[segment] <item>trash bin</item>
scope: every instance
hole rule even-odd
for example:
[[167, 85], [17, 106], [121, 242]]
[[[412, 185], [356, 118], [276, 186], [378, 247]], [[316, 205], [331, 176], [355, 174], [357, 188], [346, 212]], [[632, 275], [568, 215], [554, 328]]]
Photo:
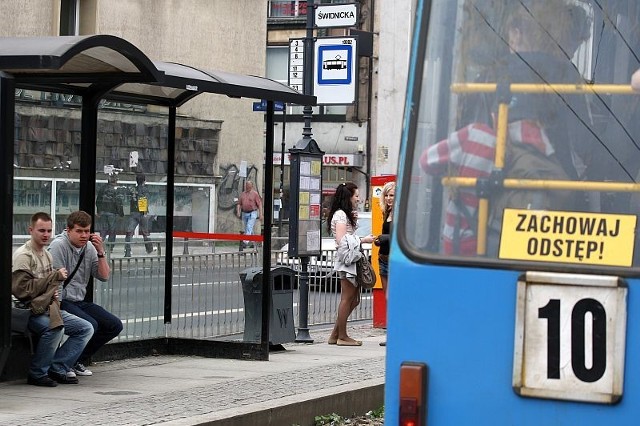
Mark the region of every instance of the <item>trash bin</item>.
[[[293, 291], [296, 277], [296, 273], [291, 268], [279, 266], [271, 268], [270, 273], [271, 288], [272, 296], [269, 322], [269, 343], [273, 345], [295, 341], [293, 302]], [[240, 272], [240, 277], [242, 284], [244, 300], [244, 310], [245, 320], [244, 341], [259, 342], [261, 337], [262, 305], [262, 293], [263, 271], [261, 267], [251, 267]]]

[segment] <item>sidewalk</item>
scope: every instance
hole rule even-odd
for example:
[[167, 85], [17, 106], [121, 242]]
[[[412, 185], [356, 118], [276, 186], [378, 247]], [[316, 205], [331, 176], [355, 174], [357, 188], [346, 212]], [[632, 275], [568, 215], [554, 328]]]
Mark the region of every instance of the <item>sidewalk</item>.
[[93, 364], [93, 377], [80, 377], [80, 385], [59, 385], [55, 388], [44, 388], [26, 385], [26, 380], [0, 383], [0, 424], [43, 425], [214, 425], [218, 426], [245, 425], [312, 425], [314, 416], [335, 412], [344, 416], [363, 413], [382, 406], [385, 365], [385, 348], [377, 344], [385, 339], [385, 330], [371, 328], [371, 322], [349, 325], [350, 335], [364, 342], [362, 347], [341, 347], [325, 344], [330, 329], [311, 329], [313, 344], [285, 344], [286, 351], [270, 353], [270, 361], [253, 361], [171, 356], [149, 357]]

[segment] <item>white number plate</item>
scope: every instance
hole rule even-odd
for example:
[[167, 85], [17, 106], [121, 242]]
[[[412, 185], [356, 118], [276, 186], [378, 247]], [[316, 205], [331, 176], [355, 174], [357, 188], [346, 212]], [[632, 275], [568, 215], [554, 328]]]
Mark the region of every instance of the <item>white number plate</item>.
[[613, 404], [621, 398], [623, 389], [626, 321], [627, 287], [619, 277], [527, 272], [518, 285], [514, 355], [513, 388], [521, 396]]

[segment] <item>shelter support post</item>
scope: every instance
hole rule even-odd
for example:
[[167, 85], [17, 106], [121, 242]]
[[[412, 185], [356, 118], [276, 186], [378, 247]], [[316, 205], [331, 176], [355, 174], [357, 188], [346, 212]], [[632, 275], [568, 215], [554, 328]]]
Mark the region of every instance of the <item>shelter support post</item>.
[[[3, 277], [11, 277], [12, 257], [12, 248], [13, 222], [12, 218], [13, 210], [13, 176], [15, 109], [14, 99], [15, 95], [15, 83], [13, 78], [0, 71], [0, 170], [5, 170], [0, 175], [0, 187], [7, 200], [0, 209], [0, 270]], [[0, 283], [0, 371], [2, 371], [7, 359], [11, 345], [11, 279], [2, 279]]]
[[173, 231], [174, 223], [173, 218], [174, 206], [175, 160], [175, 138], [176, 126], [177, 108], [173, 105], [169, 110], [168, 136], [167, 140], [168, 146], [168, 156], [167, 161], [169, 165], [167, 172], [166, 216], [166, 226], [165, 230], [166, 238], [166, 247], [165, 254], [166, 258], [165, 267], [165, 286], [164, 309], [164, 323], [167, 324], [171, 323], [172, 311], [172, 301], [173, 257]]
[[262, 300], [262, 311], [261, 346], [268, 349], [270, 332], [269, 331], [271, 301], [272, 299], [271, 274], [271, 234], [273, 211], [273, 171], [274, 117], [274, 103], [271, 99], [267, 101], [266, 122], [266, 143], [265, 150], [266, 160], [264, 178], [263, 227], [263, 257], [262, 261], [263, 265]]
[[[91, 91], [83, 95], [82, 100], [81, 135], [80, 176], [79, 201], [79, 208], [89, 214], [93, 219], [93, 230], [96, 226], [95, 209], [95, 196], [97, 139], [98, 106], [101, 98], [111, 87], [107, 89], [102, 88]], [[87, 292], [85, 300], [91, 302], [93, 301], [93, 279], [90, 279], [87, 288]]]

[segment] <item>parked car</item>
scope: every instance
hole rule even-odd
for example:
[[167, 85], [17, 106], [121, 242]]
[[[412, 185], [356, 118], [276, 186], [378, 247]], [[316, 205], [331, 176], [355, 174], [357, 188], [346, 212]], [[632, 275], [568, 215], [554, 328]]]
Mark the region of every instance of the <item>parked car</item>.
[[[321, 240], [321, 255], [319, 259], [315, 256], [310, 257], [308, 266], [309, 278], [309, 284], [311, 289], [339, 289], [337, 275], [333, 270], [334, 258], [336, 250], [335, 239], [331, 236], [324, 236]], [[372, 234], [372, 219], [371, 212], [358, 212], [358, 227], [355, 234], [362, 237]], [[285, 244], [277, 254], [277, 265], [283, 265], [288, 266], [297, 271], [301, 270], [300, 258], [288, 258], [288, 244]], [[372, 243], [364, 243], [362, 246], [366, 254], [370, 256]], [[322, 232], [327, 232], [325, 227]], [[326, 227], [325, 222], [322, 226]]]

